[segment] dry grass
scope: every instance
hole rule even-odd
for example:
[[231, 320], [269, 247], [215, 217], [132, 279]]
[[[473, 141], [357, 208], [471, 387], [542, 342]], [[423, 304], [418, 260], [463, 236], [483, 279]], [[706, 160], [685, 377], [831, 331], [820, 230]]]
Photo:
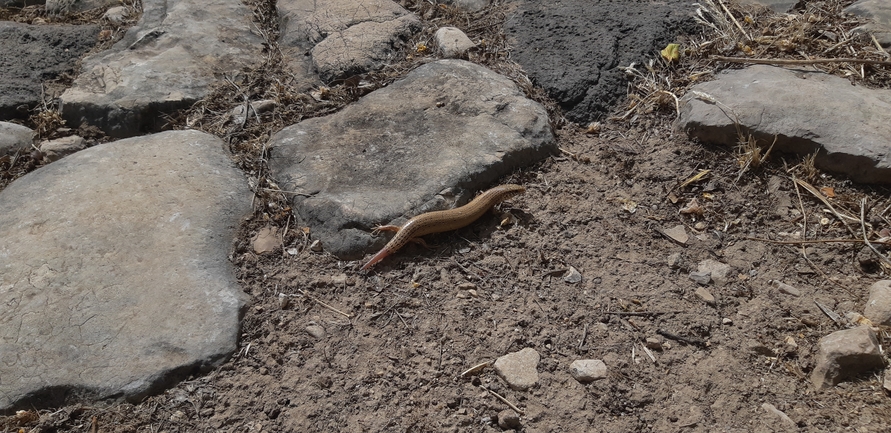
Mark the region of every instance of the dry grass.
[[777, 141], [777, 136], [769, 146], [762, 146], [755, 137], [750, 134], [743, 135], [738, 127], [738, 132], [739, 142], [737, 148], [737, 160], [740, 170], [736, 179], [736, 183], [748, 170], [758, 168], [767, 160]]
[[[632, 78], [628, 99], [628, 111], [618, 119], [628, 119], [632, 113], [637, 114], [659, 111], [677, 111], [672, 99], [681, 97], [695, 84], [710, 79], [718, 72], [734, 65], [715, 60], [716, 56], [753, 59], [802, 60], [845, 58], [886, 62], [888, 54], [877, 48], [870, 35], [857, 33], [854, 29], [866, 23], [864, 19], [843, 13], [844, 8], [851, 4], [853, 0], [821, 0], [808, 2], [801, 8], [787, 14], [778, 14], [758, 5], [744, 5], [718, 0], [701, 0], [697, 5], [695, 19], [701, 24], [703, 31], [700, 35], [682, 36], [679, 41], [681, 57], [678, 61], [667, 61], [655, 53], [642, 70], [638, 65], [630, 65], [626, 70]], [[840, 62], [836, 63], [817, 63], [812, 66], [828, 73], [845, 77], [858, 84], [883, 88], [891, 87], [891, 65]]]

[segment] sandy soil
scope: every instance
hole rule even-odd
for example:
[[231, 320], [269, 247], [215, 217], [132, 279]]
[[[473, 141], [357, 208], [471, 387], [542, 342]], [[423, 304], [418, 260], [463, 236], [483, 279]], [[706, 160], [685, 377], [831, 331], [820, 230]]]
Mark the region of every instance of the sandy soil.
[[[565, 154], [503, 180], [527, 185], [528, 192], [466, 229], [428, 237], [433, 249], [410, 246], [367, 275], [357, 271], [361, 262], [345, 262], [311, 251], [300, 227], [289, 228], [286, 248], [299, 253], [256, 256], [249, 239], [264, 222], [261, 214], [245, 228], [231, 256], [252, 303], [246, 314], [239, 353], [219, 369], [137, 404], [73, 406], [42, 412], [40, 431], [86, 431], [94, 416], [101, 431], [500, 431], [494, 420], [507, 406], [481, 387], [489, 387], [522, 410], [523, 431], [773, 431], [778, 422], [760, 407], [768, 402], [788, 414], [803, 431], [883, 431], [891, 420], [889, 402], [875, 373], [823, 392], [813, 392], [806, 377], [812, 367], [815, 342], [837, 326], [814, 306], [815, 299], [839, 312], [862, 311], [867, 287], [881, 275], [858, 244], [814, 244], [806, 249], [813, 268], [796, 248], [746, 238], [794, 239], [801, 226], [798, 197], [782, 164], [795, 165], [795, 157], [777, 155], [768, 166], [737, 178], [738, 168], [732, 152], [691, 143], [657, 119], [649, 125], [606, 124], [598, 136], [567, 126], [558, 137]], [[490, 368], [462, 378], [465, 369], [528, 346], [541, 353], [539, 385], [527, 392], [512, 391]], [[718, 299], [713, 307], [699, 299], [688, 273], [708, 258], [734, 266], [728, 282], [705, 287]], [[872, 190], [820, 174], [814, 184], [834, 187], [839, 206], [866, 195], [878, 210], [888, 205], [886, 191]], [[844, 229], [835, 220], [821, 226], [822, 204], [802, 194], [809, 230], [823, 238], [845, 237]], [[568, 366], [575, 359], [603, 359], [610, 377], [584, 386], [570, 376]], [[683, 247], [658, 232], [677, 225], [684, 225], [691, 238]], [[679, 213], [693, 197], [706, 209], [700, 218]], [[769, 283], [778, 279], [801, 290], [800, 298], [781, 293]], [[646, 354], [641, 343], [647, 338], [660, 338], [665, 348]], [[680, 182], [704, 169], [713, 170], [701, 181], [679, 189]], [[563, 281], [569, 266], [582, 273], [578, 284]], [[516, 224], [498, 228], [505, 214], [513, 215]], [[785, 346], [791, 336], [798, 349]], [[473, 282], [475, 292], [461, 287]], [[663, 337], [670, 334], [689, 341]]]
[[[872, 252], [858, 243], [782, 244], [752, 239], [799, 240], [806, 224], [808, 239], [847, 238], [848, 232], [809, 192], [796, 190], [790, 175], [806, 178], [817, 188], [834, 188], [833, 205], [859, 214], [859, 200], [866, 196], [873, 231], [888, 227], [888, 189], [858, 185], [809, 169], [799, 156], [773, 155], [767, 164], [741, 174], [735, 150], [693, 143], [672, 128], [670, 118], [655, 114], [627, 122], [605, 122], [594, 135], [570, 124], [557, 132], [561, 154], [501, 181], [526, 185], [528, 191], [467, 228], [426, 238], [432, 249], [410, 246], [367, 273], [359, 272], [360, 262], [345, 262], [309, 248], [311, 238], [287, 213], [258, 212], [244, 227], [230, 257], [251, 303], [246, 311], [239, 351], [220, 368], [137, 404], [76, 405], [39, 411], [39, 418], [18, 425], [14, 417], [0, 418], [6, 431], [77, 432], [444, 431], [497, 432], [497, 415], [510, 407], [485, 389], [493, 390], [521, 410], [522, 431], [782, 432], [781, 424], [761, 407], [764, 402], [778, 407], [805, 432], [884, 432], [891, 423], [889, 399], [880, 385], [881, 372], [873, 372], [826, 391], [814, 392], [808, 380], [818, 339], [839, 328], [813, 304], [816, 300], [837, 312], [862, 311], [870, 283], [884, 277]], [[463, 376], [466, 369], [528, 346], [541, 353], [538, 385], [526, 392], [513, 391], [489, 368]], [[703, 260], [714, 260], [733, 266], [727, 281], [703, 286], [717, 299], [713, 306], [694, 294], [698, 286], [689, 276]], [[254, 254], [250, 239], [267, 224], [287, 228], [284, 248], [268, 256]], [[576, 359], [602, 359], [609, 368], [609, 377], [583, 386], [570, 376], [569, 364]], [[662, 233], [680, 224], [690, 237], [683, 246]], [[775, 289], [774, 279], [800, 289], [798, 298]], [[695, 198], [703, 214], [680, 212]], [[582, 274], [579, 282], [565, 281], [570, 266]], [[662, 348], [643, 349], [646, 338], [659, 339]], [[712, 170], [700, 180], [681, 186], [702, 170]]]

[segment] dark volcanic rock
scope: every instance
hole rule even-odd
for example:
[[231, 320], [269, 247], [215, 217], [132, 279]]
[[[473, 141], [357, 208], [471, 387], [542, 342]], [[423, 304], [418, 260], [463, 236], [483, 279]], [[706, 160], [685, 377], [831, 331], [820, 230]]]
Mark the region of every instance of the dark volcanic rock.
[[79, 58], [96, 44], [99, 26], [45, 25], [40, 26], [9, 22], [0, 22], [0, 120], [19, 119], [28, 119], [29, 111], [41, 102], [41, 82], [55, 78], [65, 72], [72, 72]]
[[626, 93], [626, 77], [620, 68], [659, 56], [658, 51], [674, 40], [676, 35], [693, 29], [691, 2], [672, 0], [658, 3], [638, 0], [601, 0], [597, 1], [571, 0], [559, 0], [554, 2], [523, 1], [505, 24], [506, 31], [512, 39], [513, 57], [526, 71], [534, 83], [544, 88], [550, 96], [559, 102], [570, 120], [584, 123], [608, 113]]

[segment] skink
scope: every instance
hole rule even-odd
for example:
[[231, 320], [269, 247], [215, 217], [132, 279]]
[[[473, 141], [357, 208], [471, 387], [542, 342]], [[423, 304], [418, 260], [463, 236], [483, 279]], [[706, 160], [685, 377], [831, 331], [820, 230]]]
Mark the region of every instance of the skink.
[[454, 209], [426, 213], [413, 217], [400, 227], [391, 225], [377, 227], [376, 230], [396, 231], [395, 236], [375, 255], [360, 269], [366, 270], [386, 257], [394, 253], [411, 240], [425, 235], [453, 230], [464, 227], [478, 219], [487, 211], [497, 204], [526, 191], [524, 186], [507, 184], [495, 187], [484, 192], [465, 205]]

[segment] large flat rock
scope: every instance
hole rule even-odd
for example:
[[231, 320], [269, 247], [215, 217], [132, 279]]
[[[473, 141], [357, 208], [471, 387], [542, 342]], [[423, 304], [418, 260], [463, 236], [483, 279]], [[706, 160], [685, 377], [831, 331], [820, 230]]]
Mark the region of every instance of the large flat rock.
[[0, 306], [0, 412], [21, 408], [57, 406], [73, 401], [119, 397], [136, 400], [225, 359], [236, 347], [243, 296], [227, 258], [239, 221], [250, 212], [250, 196], [241, 173], [231, 164], [220, 139], [196, 131], [175, 131], [103, 144], [76, 153], [19, 178], [0, 193]]
[[7, 21], [0, 23], [0, 120], [26, 119], [33, 114], [30, 110], [42, 103], [42, 81], [53, 79], [65, 72], [73, 72], [80, 57], [95, 46], [100, 29], [99, 26], [91, 25], [76, 26], [72, 25], [31, 25]]
[[279, 45], [282, 49], [284, 63], [300, 81], [311, 82], [316, 79], [329, 82], [380, 69], [393, 61], [409, 38], [421, 29], [421, 23], [417, 17], [391, 0], [332, 0], [321, 2], [310, 0], [279, 0], [276, 5], [282, 18], [282, 28]]
[[769, 145], [777, 137], [775, 150], [806, 155], [818, 152], [815, 163], [818, 168], [847, 175], [854, 181], [872, 183], [891, 183], [891, 90], [871, 89], [852, 85], [848, 80], [820, 72], [757, 65], [742, 69], [725, 71], [717, 76], [715, 80], [694, 86], [681, 100], [681, 112], [677, 125], [691, 136], [707, 142], [735, 145], [738, 141], [736, 122], [741, 126], [744, 133], [750, 133], [762, 143]]
[[0, 122], [0, 156], [17, 152], [18, 151], [28, 151], [32, 142], [33, 130], [24, 126], [7, 122]]
[[166, 125], [165, 115], [190, 106], [209, 94], [210, 87], [221, 75], [259, 64], [262, 39], [252, 32], [251, 11], [239, 0], [212, 0], [199, 2], [154, 0], [143, 0], [143, 15], [135, 26], [129, 29], [124, 38], [107, 51], [86, 58], [83, 62], [82, 71], [73, 84], [61, 97], [63, 117], [73, 128], [85, 123], [98, 127], [111, 137], [127, 137], [159, 130]]
[[860, 0], [845, 9], [845, 12], [867, 18], [872, 21], [864, 26], [859, 27], [855, 30], [868, 33], [875, 37], [881, 46], [887, 50], [891, 49], [891, 2], [884, 0]]
[[526, 98], [509, 79], [483, 67], [462, 60], [442, 60], [421, 66], [390, 86], [371, 93], [334, 115], [306, 120], [282, 130], [270, 139], [271, 149], [270, 170], [284, 190], [308, 195], [294, 194], [295, 209], [304, 224], [308, 225], [327, 250], [343, 258], [357, 258], [382, 242], [371, 236], [371, 228], [382, 223], [395, 222], [435, 206], [436, 194], [447, 188], [466, 191], [465, 200], [475, 191], [488, 188], [498, 178], [543, 158], [556, 149], [545, 109], [539, 104]]
[[583, 124], [609, 113], [627, 93], [627, 76], [621, 68], [658, 57], [658, 52], [675, 39], [677, 33], [694, 31], [692, 16], [694, 8], [691, 2], [676, 0], [656, 2], [648, 0], [625, 0], [621, 1], [599, 0], [560, 0], [544, 2], [529, 0], [521, 0], [505, 24], [505, 30], [512, 41], [512, 58], [522, 66], [534, 83], [545, 89], [550, 96], [559, 102], [567, 118]]

